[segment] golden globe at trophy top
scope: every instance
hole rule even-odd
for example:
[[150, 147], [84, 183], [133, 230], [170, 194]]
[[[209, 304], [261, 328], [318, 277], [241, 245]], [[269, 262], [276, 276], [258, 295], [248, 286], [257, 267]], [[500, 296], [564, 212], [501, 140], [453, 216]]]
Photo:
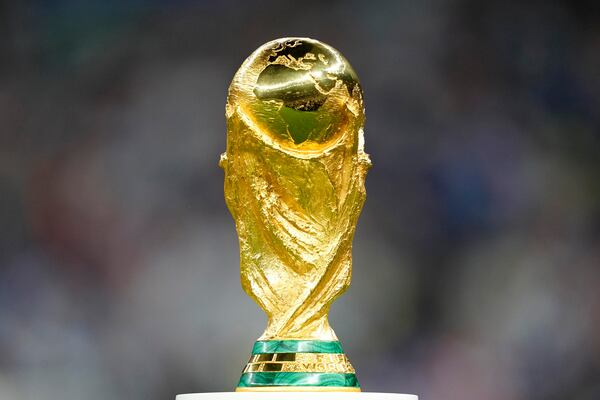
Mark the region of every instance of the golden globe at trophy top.
[[266, 43], [255, 51], [241, 66], [230, 85], [226, 107], [227, 129], [227, 147], [219, 162], [225, 173], [225, 199], [236, 225], [239, 238], [242, 287], [260, 306], [268, 316], [268, 326], [254, 345], [250, 359], [243, 372], [236, 391], [361, 391], [354, 371], [328, 321], [329, 305], [350, 286], [352, 265], [352, 242], [358, 217], [365, 199], [364, 179], [371, 163], [364, 149], [364, 113], [362, 91], [356, 74], [348, 62], [338, 51], [319, 41], [306, 38], [283, 38]]

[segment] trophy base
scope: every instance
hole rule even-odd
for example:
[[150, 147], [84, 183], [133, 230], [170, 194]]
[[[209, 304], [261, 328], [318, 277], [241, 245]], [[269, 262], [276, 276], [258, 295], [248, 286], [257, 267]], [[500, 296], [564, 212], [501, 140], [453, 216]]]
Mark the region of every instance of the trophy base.
[[[276, 388], [280, 390], [264, 392], [253, 391], [253, 393], [247, 392], [224, 392], [206, 393], [182, 394], [177, 396], [175, 400], [282, 400], [282, 392], [281, 388]], [[418, 396], [409, 394], [357, 392], [353, 393], [343, 392], [338, 389], [334, 392], [320, 392], [311, 394], [311, 400], [418, 400]], [[285, 400], [306, 400], [306, 394], [298, 391], [297, 387], [292, 391], [286, 391], [284, 395]]]
[[329, 392], [337, 391], [350, 392], [360, 392], [360, 387], [354, 370], [343, 351], [339, 341], [303, 340], [267, 340], [254, 343], [251, 357], [242, 374], [236, 391], [250, 391], [254, 392], [275, 391]]

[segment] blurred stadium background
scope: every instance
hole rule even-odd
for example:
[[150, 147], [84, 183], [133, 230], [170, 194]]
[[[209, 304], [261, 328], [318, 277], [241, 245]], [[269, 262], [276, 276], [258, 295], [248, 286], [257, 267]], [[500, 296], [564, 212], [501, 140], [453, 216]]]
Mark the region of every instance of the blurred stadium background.
[[374, 165], [367, 178], [368, 197], [355, 237], [353, 285], [333, 307], [331, 320], [357, 370], [364, 390], [417, 393], [427, 400], [475, 400], [600, 399], [600, 15], [597, 1], [243, 1], [40, 0], [0, 2], [0, 400], [173, 399], [176, 393], [232, 390], [266, 321], [260, 309], [240, 290], [237, 235], [224, 202], [218, 158], [225, 146], [224, 104], [229, 81], [246, 56], [262, 43], [281, 36], [311, 36], [332, 45], [349, 58], [363, 83], [367, 111], [366, 144]]

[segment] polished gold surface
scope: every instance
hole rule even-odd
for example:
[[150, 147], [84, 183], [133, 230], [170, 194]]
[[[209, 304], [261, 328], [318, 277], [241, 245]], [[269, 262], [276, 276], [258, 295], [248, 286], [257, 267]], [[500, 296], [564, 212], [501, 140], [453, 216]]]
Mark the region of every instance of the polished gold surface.
[[331, 303], [350, 285], [352, 238], [365, 197], [364, 180], [371, 162], [363, 147], [364, 114], [362, 92], [355, 72], [340, 53], [326, 44], [308, 38], [286, 38], [270, 42], [260, 47], [244, 62], [231, 83], [226, 107], [227, 127], [227, 148], [220, 161], [225, 173], [225, 199], [236, 224], [240, 245], [241, 280], [243, 288], [262, 308], [268, 316], [268, 325], [260, 340], [285, 339], [336, 340], [336, 336], [329, 325], [327, 316]]
[[243, 372], [313, 372], [336, 373], [355, 373], [354, 369], [344, 354], [297, 353], [287, 353], [283, 354], [262, 354], [252, 356]]
[[249, 363], [272, 362], [343, 362], [347, 362], [347, 358], [345, 354], [335, 354], [313, 353], [278, 353], [276, 354], [259, 354], [251, 356]]

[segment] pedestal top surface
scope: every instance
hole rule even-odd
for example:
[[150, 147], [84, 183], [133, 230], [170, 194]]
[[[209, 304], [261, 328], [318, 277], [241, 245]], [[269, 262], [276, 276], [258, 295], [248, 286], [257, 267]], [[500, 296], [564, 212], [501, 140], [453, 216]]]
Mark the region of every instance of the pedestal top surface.
[[358, 392], [354, 393], [350, 392], [215, 392], [213, 393], [205, 393], [183, 394], [178, 395], [176, 400], [282, 400], [283, 397], [286, 400], [304, 400], [309, 397], [313, 400], [418, 400], [418, 396], [409, 394], [386, 393], [364, 392]]

